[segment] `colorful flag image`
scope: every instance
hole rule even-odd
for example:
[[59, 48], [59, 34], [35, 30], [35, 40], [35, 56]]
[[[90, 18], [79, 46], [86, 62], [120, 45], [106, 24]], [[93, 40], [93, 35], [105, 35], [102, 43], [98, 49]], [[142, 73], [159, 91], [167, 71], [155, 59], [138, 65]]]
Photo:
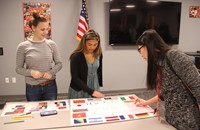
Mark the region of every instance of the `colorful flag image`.
[[133, 119], [134, 118], [132, 114], [130, 114], [127, 116], [131, 119]]
[[148, 113], [142, 113], [140, 114], [136, 114], [136, 117], [140, 118], [144, 118], [149, 117]]
[[74, 124], [87, 123], [87, 120], [85, 119], [74, 119]]
[[76, 112], [87, 112], [89, 110], [85, 108], [86, 109], [74, 109], [71, 111]]
[[108, 116], [110, 117], [105, 117], [105, 118], [107, 122], [110, 121], [115, 121], [119, 120], [119, 117], [117, 116]]
[[88, 122], [91, 123], [99, 122], [103, 122], [103, 121], [102, 117], [97, 117], [93, 118], [88, 118]]
[[120, 97], [121, 100], [124, 101], [127, 99], [124, 97]]
[[95, 123], [101, 123], [112, 122], [130, 120], [153, 117], [155, 116], [154, 114], [150, 113], [153, 109], [149, 106], [143, 107], [138, 107], [135, 105], [135, 101], [139, 98], [135, 95], [123, 95], [119, 96], [109, 96], [101, 98], [97, 98], [79, 99], [74, 99], [70, 100], [70, 104], [71, 122], [72, 125], [86, 122], [86, 124]]
[[85, 103], [85, 100], [73, 100], [73, 103]]
[[66, 109], [66, 102], [64, 101], [57, 101], [59, 102], [55, 102], [56, 107], [58, 107], [58, 109]]
[[47, 107], [48, 103], [46, 102], [39, 102], [37, 107], [41, 109], [47, 109]]
[[81, 11], [78, 25], [77, 36], [76, 35], [77, 40], [79, 40], [80, 41], [85, 32], [89, 29], [89, 23], [87, 9], [86, 4], [86, 0], [82, 0], [82, 7]]
[[25, 109], [25, 106], [23, 105], [16, 105], [13, 109], [12, 107], [12, 111], [6, 112], [5, 115], [18, 114], [23, 114]]
[[73, 118], [81, 118], [86, 117], [86, 113], [74, 113], [73, 116]]
[[130, 96], [128, 97], [132, 100], [136, 99], [132, 96]]
[[121, 115], [118, 117], [122, 120], [125, 120], [125, 117], [122, 115]]

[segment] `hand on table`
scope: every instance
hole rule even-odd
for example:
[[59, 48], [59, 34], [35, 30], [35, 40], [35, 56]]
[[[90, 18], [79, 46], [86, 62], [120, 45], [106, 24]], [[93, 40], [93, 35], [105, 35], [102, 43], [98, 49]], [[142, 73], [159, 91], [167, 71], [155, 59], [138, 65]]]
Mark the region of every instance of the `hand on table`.
[[92, 95], [93, 97], [100, 98], [104, 97], [104, 94], [100, 93], [102, 92], [94, 91]]
[[143, 107], [147, 106], [148, 105], [146, 100], [138, 98], [138, 100], [137, 98], [135, 102], [136, 106]]

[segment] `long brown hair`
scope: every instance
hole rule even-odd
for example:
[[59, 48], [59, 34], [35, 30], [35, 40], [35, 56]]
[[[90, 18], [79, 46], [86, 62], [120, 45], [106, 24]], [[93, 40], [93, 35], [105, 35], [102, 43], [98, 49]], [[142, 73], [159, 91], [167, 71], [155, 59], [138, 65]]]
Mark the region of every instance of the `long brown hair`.
[[86, 44], [85, 44], [87, 40], [97, 40], [98, 42], [97, 48], [94, 50], [94, 54], [95, 58], [96, 58], [102, 54], [102, 51], [100, 43], [100, 38], [99, 34], [92, 29], [90, 29], [86, 31], [82, 38], [77, 47], [70, 56], [69, 60], [70, 58], [71, 60], [72, 55], [78, 52], [85, 52], [86, 50]]

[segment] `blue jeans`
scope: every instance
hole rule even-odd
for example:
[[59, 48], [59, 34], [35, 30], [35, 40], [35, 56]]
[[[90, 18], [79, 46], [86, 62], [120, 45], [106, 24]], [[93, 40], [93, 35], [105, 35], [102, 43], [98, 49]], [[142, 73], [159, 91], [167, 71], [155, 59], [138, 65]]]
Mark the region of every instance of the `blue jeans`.
[[56, 82], [56, 81], [49, 84], [44, 86], [38, 85], [32, 85], [26, 84], [26, 95], [27, 101], [36, 101], [51, 100], [57, 100], [57, 86]]

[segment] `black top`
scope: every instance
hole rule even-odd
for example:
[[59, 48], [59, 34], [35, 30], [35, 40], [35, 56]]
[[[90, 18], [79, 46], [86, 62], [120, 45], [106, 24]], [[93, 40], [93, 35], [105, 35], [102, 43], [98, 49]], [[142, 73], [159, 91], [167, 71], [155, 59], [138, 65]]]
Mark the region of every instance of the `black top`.
[[[94, 90], [88, 87], [87, 84], [88, 67], [87, 64], [86, 59], [83, 53], [81, 52], [79, 52], [74, 54], [73, 53], [70, 64], [71, 77], [70, 88], [71, 86], [74, 90], [78, 91], [82, 90], [87, 92], [91, 95], [93, 94]], [[97, 72], [99, 83], [99, 84], [102, 88], [103, 84], [102, 86], [102, 55], [101, 55], [99, 60], [100, 62], [99, 69], [98, 67]]]

